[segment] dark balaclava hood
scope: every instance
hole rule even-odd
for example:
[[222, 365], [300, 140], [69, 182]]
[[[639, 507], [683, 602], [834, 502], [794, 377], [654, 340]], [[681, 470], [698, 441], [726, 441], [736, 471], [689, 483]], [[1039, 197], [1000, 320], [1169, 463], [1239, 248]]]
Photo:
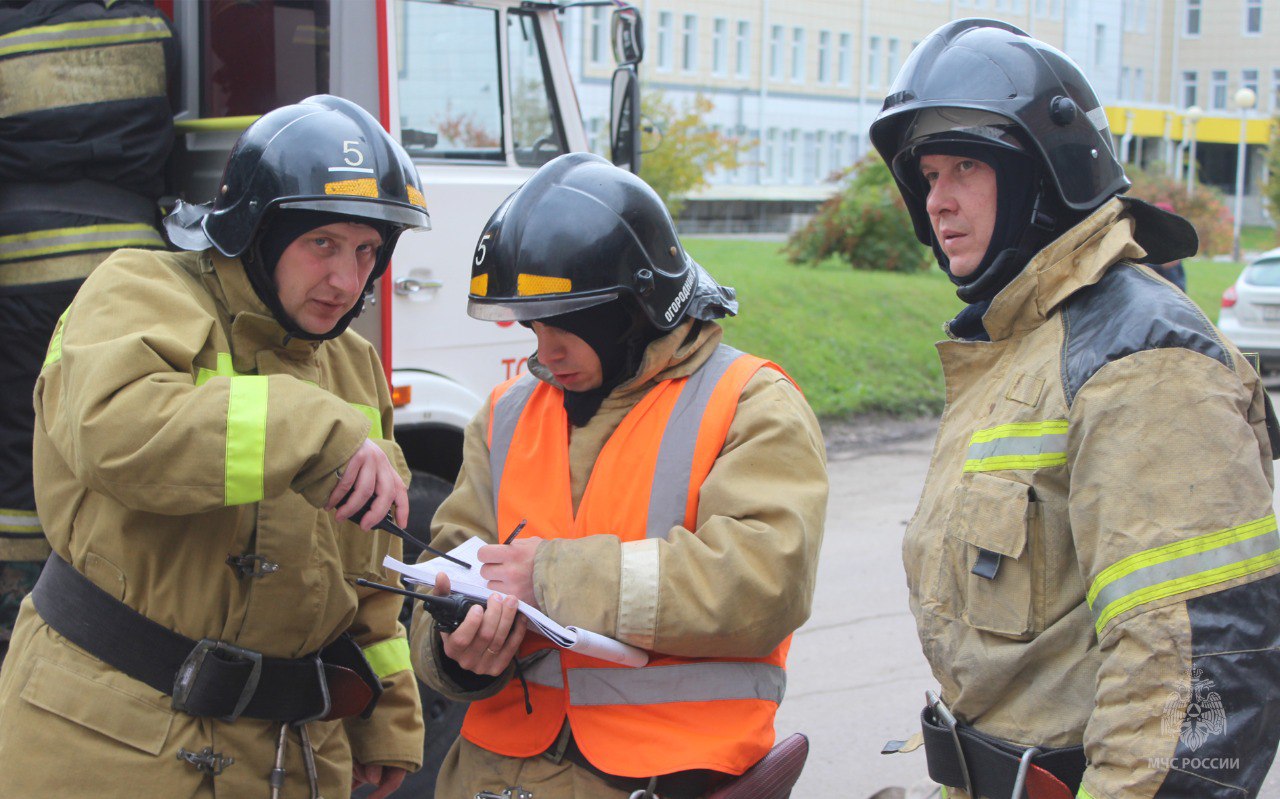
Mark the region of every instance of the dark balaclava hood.
[[606, 303], [540, 320], [543, 324], [564, 330], [582, 339], [595, 353], [601, 362], [602, 382], [599, 387], [581, 392], [564, 390], [564, 406], [572, 426], [581, 427], [588, 423], [612, 390], [636, 374], [648, 345], [664, 333], [649, 322], [635, 301], [629, 297], [622, 297]]
[[[255, 293], [286, 331], [289, 338], [319, 341], [334, 338], [344, 332], [351, 322], [363, 310], [364, 300], [362, 296], [351, 310], [330, 330], [324, 333], [314, 334], [302, 329], [287, 313], [280, 302], [274, 278], [276, 268], [283, 253], [294, 241], [311, 231], [330, 224], [346, 222], [374, 227], [386, 243], [391, 232], [389, 224], [380, 224], [370, 219], [350, 217], [330, 212], [289, 209], [275, 211], [265, 220], [255, 241], [244, 255], [245, 259], [257, 259], [262, 269], [245, 269]], [[371, 275], [370, 284], [378, 276]], [[366, 293], [372, 285], [365, 285]]]

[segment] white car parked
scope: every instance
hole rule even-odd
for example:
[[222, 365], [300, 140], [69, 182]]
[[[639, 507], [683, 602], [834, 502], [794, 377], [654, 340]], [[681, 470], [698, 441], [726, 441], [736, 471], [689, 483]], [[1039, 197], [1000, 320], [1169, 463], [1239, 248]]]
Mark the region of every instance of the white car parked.
[[1280, 372], [1280, 247], [1261, 254], [1246, 267], [1234, 284], [1223, 292], [1218, 327], [1244, 353], [1257, 353], [1260, 360], [1260, 373]]

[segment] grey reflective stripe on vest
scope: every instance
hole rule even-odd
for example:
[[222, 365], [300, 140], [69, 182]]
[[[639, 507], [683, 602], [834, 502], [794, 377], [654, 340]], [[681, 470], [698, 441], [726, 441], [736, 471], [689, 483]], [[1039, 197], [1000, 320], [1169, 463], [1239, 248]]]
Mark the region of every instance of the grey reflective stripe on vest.
[[527, 373], [511, 387], [493, 404], [490, 451], [490, 460], [495, 517], [498, 511], [498, 499], [500, 495], [500, 485], [505, 464], [515, 430], [524, 409], [539, 381], [532, 375]]
[[0, 36], [0, 56], [6, 57], [15, 54], [50, 50], [100, 46], [141, 41], [169, 39], [172, 34], [162, 20], [152, 17], [141, 16], [135, 17], [68, 22], [31, 28]]
[[689, 377], [668, 419], [659, 450], [652, 484], [646, 528], [646, 538], [666, 538], [673, 527], [683, 524], [687, 505], [689, 482], [701, 422], [712, 394], [728, 368], [743, 353], [722, 343], [701, 367]]
[[520, 663], [524, 679], [529, 683], [557, 689], [564, 689], [564, 684], [560, 653], [555, 649], [543, 649], [524, 659]]
[[568, 670], [570, 702], [571, 706], [636, 705], [747, 699], [780, 703], [785, 692], [786, 672], [778, 666], [756, 662], [728, 662], [710, 661], [669, 666], [655, 666], [636, 669], [620, 668], [577, 668]]

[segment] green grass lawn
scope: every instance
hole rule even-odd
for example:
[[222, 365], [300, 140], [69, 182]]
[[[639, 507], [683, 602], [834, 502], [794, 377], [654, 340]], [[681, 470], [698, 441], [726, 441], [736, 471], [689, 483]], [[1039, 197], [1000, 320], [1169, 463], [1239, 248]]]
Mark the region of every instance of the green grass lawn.
[[[797, 267], [785, 262], [777, 242], [691, 238], [684, 241], [691, 255], [722, 282], [738, 289], [741, 316], [726, 321], [726, 340], [736, 347], [777, 361], [797, 380], [818, 416], [829, 418], [876, 412], [907, 416], [938, 412], [943, 404], [942, 375], [933, 343], [944, 338], [941, 326], [962, 307], [949, 280], [937, 269], [910, 275], [852, 270], [833, 259], [816, 267]], [[1222, 293], [1240, 272], [1241, 264], [1193, 261], [1187, 263], [1189, 294], [1215, 323]]]

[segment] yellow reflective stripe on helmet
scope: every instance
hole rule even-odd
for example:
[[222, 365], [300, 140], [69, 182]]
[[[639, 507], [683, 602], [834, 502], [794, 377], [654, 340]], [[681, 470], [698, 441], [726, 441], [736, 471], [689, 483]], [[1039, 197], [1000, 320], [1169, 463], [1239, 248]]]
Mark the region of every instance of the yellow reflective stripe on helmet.
[[225, 477], [225, 505], [230, 506], [258, 502], [264, 498], [268, 376], [239, 376], [230, 381], [227, 416]]
[[363, 178], [331, 182], [324, 184], [325, 195], [351, 195], [372, 198], [379, 198], [377, 181], [372, 178]]
[[380, 439], [384, 437], [383, 434], [381, 416], [378, 410], [370, 406], [352, 402], [348, 402], [349, 405], [367, 417], [370, 421], [372, 426], [369, 434], [369, 438]]
[[412, 186], [407, 186], [406, 189], [410, 203], [420, 207], [425, 210], [427, 207], [424, 195], [422, 193]]
[[1275, 515], [1271, 514], [1256, 521], [1152, 549], [1128, 557], [1103, 570], [1094, 581], [1086, 598], [1096, 618], [1096, 628], [1100, 636], [1107, 623], [1117, 616], [1142, 605], [1260, 571], [1280, 564], [1280, 540]]
[[83, 251], [111, 250], [128, 247], [164, 248], [164, 242], [159, 233], [149, 225], [123, 223], [83, 226], [43, 230], [0, 236], [0, 263], [32, 258]]
[[488, 282], [488, 273], [484, 273], [473, 277], [470, 282], [470, 294], [482, 297], [487, 296]]
[[0, 508], [0, 533], [20, 535], [42, 535], [42, 527], [36, 512], [31, 510]]
[[1068, 420], [1046, 420], [1034, 422], [1011, 423], [975, 432], [970, 441], [964, 468], [964, 472], [981, 472], [1020, 469], [1035, 469], [1063, 465], [1067, 463], [1066, 448]]
[[87, 47], [171, 38], [171, 32], [160, 18], [141, 16], [115, 19], [90, 20], [27, 28], [0, 36], [0, 57], [39, 51]]
[[520, 273], [517, 277], [517, 296], [539, 296], [549, 294], [567, 293], [572, 291], [572, 281], [567, 278], [535, 275]]
[[412, 668], [409, 647], [407, 639], [402, 637], [397, 637], [378, 642], [362, 649], [364, 656], [380, 680], [395, 674]]
[[63, 332], [66, 318], [69, 308], [60, 315], [53, 332], [47, 352], [46, 357], [42, 365], [42, 369], [47, 367], [61, 359], [62, 350], [61, 352]]

